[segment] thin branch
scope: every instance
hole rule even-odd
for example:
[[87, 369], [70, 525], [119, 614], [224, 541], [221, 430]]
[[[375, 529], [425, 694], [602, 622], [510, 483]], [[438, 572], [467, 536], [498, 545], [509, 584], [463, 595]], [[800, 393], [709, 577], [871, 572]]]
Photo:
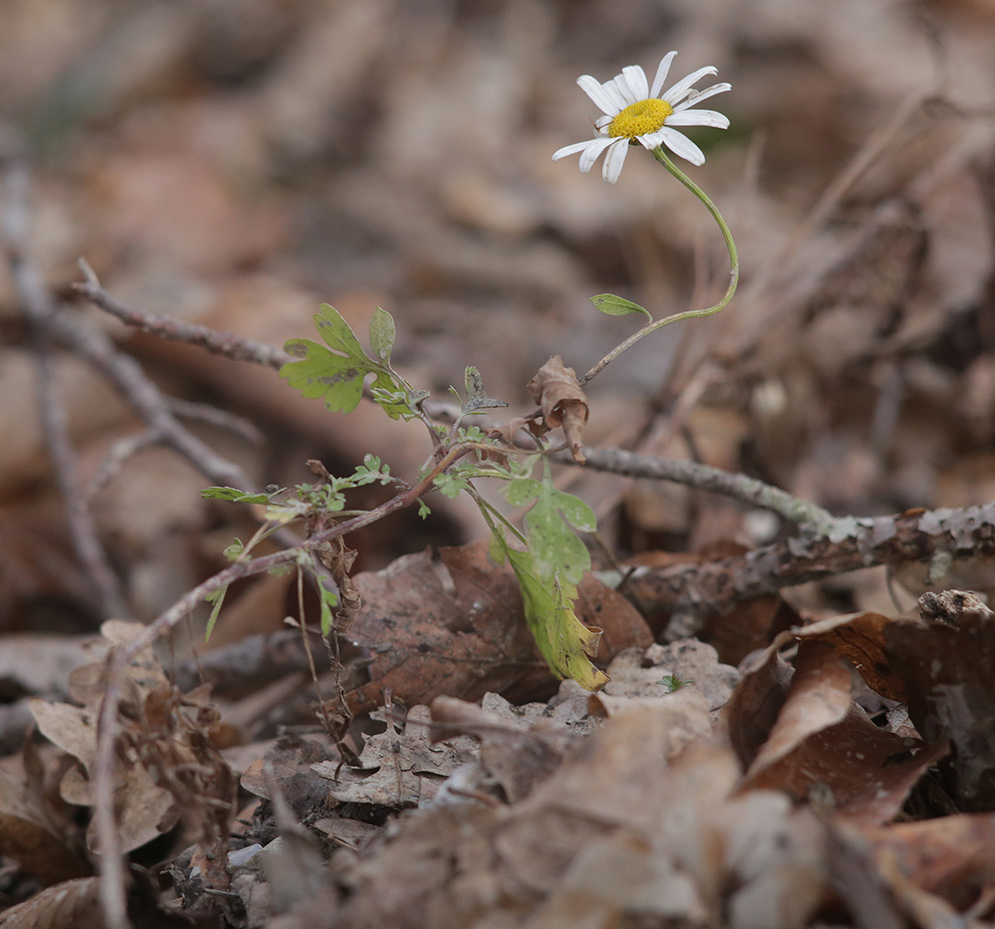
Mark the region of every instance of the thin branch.
[[37, 270], [28, 258], [28, 245], [30, 176], [27, 161], [20, 153], [5, 153], [3, 231], [11, 277], [31, 332], [38, 383], [38, 394], [42, 424], [60, 492], [65, 502], [66, 517], [73, 548], [93, 583], [101, 611], [108, 616], [126, 616], [127, 609], [120, 585], [99, 539], [95, 523], [79, 478], [78, 460], [71, 441], [66, 413], [51, 360], [54, 324], [57, 312]]
[[587, 460], [580, 464], [568, 455], [560, 454], [554, 459], [560, 463], [632, 477], [669, 481], [728, 496], [747, 504], [772, 511], [790, 522], [805, 526], [815, 535], [827, 534], [838, 521], [831, 513], [815, 504], [796, 497], [778, 488], [742, 474], [732, 473], [694, 462], [667, 459], [641, 455], [619, 448], [597, 449], [585, 447], [581, 451]]
[[265, 439], [263, 432], [250, 421], [227, 410], [201, 403], [188, 401], [173, 397], [166, 397], [165, 402], [169, 410], [176, 416], [200, 421], [235, 434], [256, 446], [261, 446]]
[[233, 360], [246, 361], [278, 369], [293, 359], [281, 349], [268, 344], [255, 342], [227, 332], [219, 332], [203, 326], [186, 323], [164, 315], [135, 310], [120, 303], [104, 290], [91, 266], [83, 258], [78, 263], [85, 280], [72, 285], [73, 290], [101, 309], [109, 313], [128, 325], [168, 340], [180, 341], [199, 346], [211, 353], [221, 355]]

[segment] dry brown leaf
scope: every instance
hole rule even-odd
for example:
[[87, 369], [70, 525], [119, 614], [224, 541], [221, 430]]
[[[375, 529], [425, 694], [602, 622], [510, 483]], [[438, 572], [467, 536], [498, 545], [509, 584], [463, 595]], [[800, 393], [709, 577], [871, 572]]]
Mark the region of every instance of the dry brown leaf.
[[[427, 704], [440, 693], [474, 701], [488, 692], [502, 693], [512, 699], [522, 699], [555, 689], [554, 680], [538, 651], [525, 622], [518, 583], [510, 567], [495, 565], [489, 558], [485, 542], [439, 550], [437, 560], [429, 551], [403, 557], [382, 571], [362, 573], [354, 579], [364, 601], [350, 638], [369, 650], [373, 658], [369, 666], [370, 682], [348, 694], [353, 712], [364, 712], [380, 704], [385, 688], [406, 705]], [[578, 614], [582, 622], [603, 628], [608, 649], [622, 649], [648, 641], [647, 627], [636, 611], [619, 596], [598, 591], [599, 581], [585, 579]], [[585, 603], [591, 605], [593, 616], [584, 611]]]
[[794, 664], [794, 672], [785, 702], [767, 739], [747, 772], [747, 783], [797, 748], [806, 738], [839, 722], [847, 715], [851, 704], [851, 680], [849, 670], [830, 647], [817, 643], [802, 643]]
[[907, 686], [910, 717], [926, 741], [951, 740], [950, 790], [961, 808], [968, 811], [987, 811], [995, 807], [995, 742], [992, 738], [992, 721], [995, 717], [995, 682], [991, 673], [995, 663], [995, 614], [973, 594], [961, 591], [946, 591], [941, 594], [926, 594], [919, 600], [924, 622], [894, 622], [885, 627], [885, 642], [890, 665]]
[[[26, 901], [0, 913], [0, 928], [5, 929], [105, 929], [100, 893], [100, 877], [86, 877], [67, 881], [47, 888]], [[160, 908], [156, 890], [142, 871], [136, 869], [130, 872], [126, 903], [131, 924], [146, 929], [179, 929], [190, 926], [185, 918]]]
[[0, 767], [0, 855], [14, 859], [22, 870], [46, 884], [53, 884], [90, 873], [90, 867], [84, 857], [81, 836], [73, 833], [82, 831], [70, 829], [67, 821], [45, 804], [39, 784], [31, 785], [24, 779], [19, 779], [5, 767]]
[[527, 386], [534, 400], [540, 405], [546, 425], [550, 430], [562, 426], [574, 460], [582, 464], [585, 460], [582, 450], [584, 430], [589, 416], [588, 404], [574, 369], [565, 367], [559, 355], [554, 355], [542, 366]]
[[905, 684], [890, 666], [885, 646], [885, 629], [894, 621], [888, 617], [873, 611], [825, 618], [795, 631], [801, 641], [818, 641], [830, 645], [856, 669], [870, 688], [882, 696], [900, 703], [906, 702], [907, 696]]
[[992, 893], [995, 886], [995, 814], [963, 814], [918, 822], [900, 823], [867, 831], [865, 835], [878, 861], [890, 858], [907, 879], [923, 890], [940, 896], [962, 911], [975, 904], [982, 895]]
[[3, 912], [0, 916], [0, 928], [5, 929], [88, 929], [104, 929], [105, 925], [101, 909], [99, 893], [99, 877], [86, 877], [67, 881], [45, 889], [28, 900]]
[[[436, 745], [429, 741], [428, 707], [413, 707], [408, 714], [402, 732], [396, 732], [392, 723], [388, 720], [386, 730], [367, 739], [360, 757], [361, 767], [357, 768], [329, 761], [320, 762], [310, 765], [312, 771], [325, 779], [327, 795], [340, 803], [370, 804], [394, 809], [428, 805], [445, 779], [459, 766], [473, 759], [476, 753], [469, 739], [456, 740], [445, 745]], [[382, 712], [373, 715], [383, 718]]]
[[790, 684], [774, 648], [767, 651], [762, 667], [745, 677], [745, 696], [733, 697], [726, 718], [734, 741], [751, 743], [763, 735], [762, 730], [745, 739], [741, 726], [749, 723], [746, 706], [756, 702], [767, 710], [778, 704], [777, 716], [741, 783], [740, 790], [767, 788], [783, 790], [796, 799], [807, 798], [849, 820], [870, 825], [888, 820], [899, 812], [909, 792], [923, 773], [948, 751], [943, 740], [926, 746], [917, 739], [900, 736], [876, 727], [850, 698], [851, 672], [830, 646], [813, 639], [801, 643]]

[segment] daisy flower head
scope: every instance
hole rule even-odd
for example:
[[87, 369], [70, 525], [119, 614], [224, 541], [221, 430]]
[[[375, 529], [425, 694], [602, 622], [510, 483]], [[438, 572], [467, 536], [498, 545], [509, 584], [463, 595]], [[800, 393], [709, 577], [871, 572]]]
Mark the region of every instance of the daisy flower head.
[[708, 98], [731, 89], [730, 83], [718, 83], [698, 92], [692, 85], [707, 75], [718, 74], [713, 66], [701, 67], [673, 85], [664, 93], [660, 93], [677, 52], [672, 50], [661, 60], [651, 86], [641, 66], [627, 66], [611, 80], [603, 84], [590, 75], [582, 75], [576, 82], [604, 114], [595, 121], [596, 137], [590, 140], [565, 146], [552, 154], [553, 161], [580, 152], [580, 171], [587, 173], [601, 154], [605, 153], [602, 175], [604, 180], [614, 184], [619, 178], [629, 145], [638, 142], [649, 151], [663, 144], [677, 155], [696, 165], [704, 163], [705, 157], [700, 148], [675, 127], [702, 126], [725, 129], [729, 126], [728, 118], [715, 110], [691, 109]]

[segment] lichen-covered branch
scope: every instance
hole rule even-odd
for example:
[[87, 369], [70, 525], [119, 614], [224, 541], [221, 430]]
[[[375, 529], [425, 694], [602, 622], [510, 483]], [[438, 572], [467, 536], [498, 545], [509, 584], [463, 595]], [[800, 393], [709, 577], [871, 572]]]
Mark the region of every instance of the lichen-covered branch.
[[638, 567], [627, 580], [626, 590], [636, 602], [655, 614], [671, 614], [668, 639], [694, 634], [707, 615], [725, 612], [747, 598], [776, 592], [781, 589], [867, 567], [934, 561], [941, 568], [955, 558], [995, 556], [995, 502], [984, 505], [957, 509], [911, 510], [901, 514], [870, 518], [847, 517], [834, 520], [827, 534], [805, 531], [783, 543], [762, 547], [738, 556], [710, 562], [656, 569]]

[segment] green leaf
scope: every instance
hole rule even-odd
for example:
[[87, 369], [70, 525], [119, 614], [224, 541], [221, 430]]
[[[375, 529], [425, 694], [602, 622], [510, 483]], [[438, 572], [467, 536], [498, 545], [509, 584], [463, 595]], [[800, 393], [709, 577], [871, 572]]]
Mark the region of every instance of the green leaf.
[[361, 364], [367, 357], [351, 328], [338, 311], [328, 304], [322, 304], [314, 317], [315, 326], [323, 341], [335, 352], [355, 363]]
[[517, 507], [524, 506], [538, 497], [542, 490], [542, 483], [531, 478], [520, 478], [507, 485], [506, 492], [506, 497], [510, 505]]
[[389, 361], [396, 334], [396, 328], [393, 318], [388, 312], [377, 306], [371, 319], [369, 331], [370, 346], [372, 350], [380, 360], [385, 363]]
[[[286, 363], [279, 374], [307, 398], [323, 398], [326, 406], [333, 411], [348, 413], [355, 409], [362, 396], [363, 379], [368, 372], [377, 374], [377, 387], [395, 386], [388, 370], [382, 363], [367, 356], [346, 320], [331, 305], [323, 304], [314, 318], [316, 328], [327, 348], [309, 339], [294, 339], [286, 343], [285, 350], [298, 360]], [[379, 352], [387, 345], [386, 323], [381, 320], [376, 326]]]
[[229, 487], [214, 486], [201, 490], [201, 497], [209, 499], [215, 499], [234, 502], [243, 502], [253, 504], [269, 504], [269, 496], [265, 494], [243, 492], [237, 488]]
[[205, 632], [205, 641], [209, 640], [223, 604], [228, 587], [227, 586], [206, 596], [205, 600], [213, 604], [212, 610], [207, 625]]
[[320, 620], [321, 632], [323, 636], [328, 636], [331, 632], [334, 620], [333, 610], [339, 606], [339, 597], [337, 592], [326, 587], [323, 579], [319, 579], [318, 584], [320, 596], [320, 604], [321, 616]]
[[643, 307], [631, 301], [609, 293], [603, 293], [591, 298], [592, 302], [599, 311], [611, 316], [623, 316], [635, 313], [640, 313], [646, 316], [648, 320], [652, 321], [652, 315]]
[[601, 633], [584, 625], [573, 612], [573, 602], [578, 594], [575, 586], [544, 575], [532, 554], [505, 547], [505, 551], [520, 585], [527, 622], [540, 650], [552, 671], [557, 677], [573, 679], [584, 688], [592, 691], [601, 689], [610, 679], [589, 661], [596, 653]]
[[226, 547], [223, 552], [224, 556], [230, 561], [235, 562], [242, 556], [245, 551], [245, 545], [240, 539], [236, 538], [233, 542]]
[[334, 412], [350, 413], [357, 407], [362, 397], [363, 378], [369, 367], [357, 365], [311, 340], [297, 339], [286, 342], [285, 351], [299, 360], [286, 363], [280, 370], [279, 375], [308, 399], [323, 399], [327, 408]]
[[530, 549], [534, 555], [541, 573], [550, 576], [557, 576], [576, 585], [590, 566], [590, 556], [585, 546], [570, 527], [574, 526], [582, 531], [593, 531], [596, 527], [595, 515], [588, 505], [577, 497], [556, 489], [548, 472], [542, 482], [529, 478], [516, 479], [508, 485], [507, 499], [513, 506], [522, 506], [535, 499], [535, 504], [526, 515], [524, 520], [528, 535]]

